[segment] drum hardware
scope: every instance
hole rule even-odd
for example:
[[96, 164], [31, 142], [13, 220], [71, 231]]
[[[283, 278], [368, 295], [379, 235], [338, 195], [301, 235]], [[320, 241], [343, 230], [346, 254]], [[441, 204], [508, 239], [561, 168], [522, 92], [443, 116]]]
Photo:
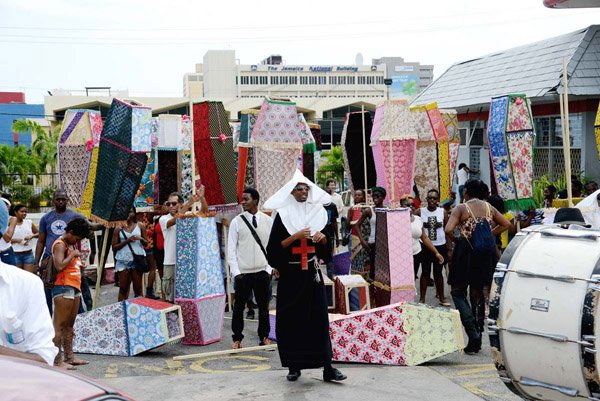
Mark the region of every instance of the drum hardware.
[[493, 319], [487, 318], [486, 321], [487, 324], [490, 325], [494, 325], [498, 322], [497, 321]]
[[584, 335], [583, 338], [585, 341], [594, 342], [596, 341], [596, 336], [592, 335]]
[[585, 240], [598, 241], [598, 234], [590, 234], [584, 231], [572, 230], [564, 230], [564, 232], [548, 231], [541, 231], [540, 233], [542, 237], [552, 237], [570, 239], [575, 239], [579, 240], [581, 239]]
[[507, 328], [499, 328], [496, 326], [492, 326], [487, 329], [496, 330], [503, 330], [508, 332], [512, 334], [525, 335], [530, 335], [549, 339], [553, 341], [560, 342], [570, 342], [578, 344], [585, 347], [592, 347], [595, 345], [593, 343], [586, 341], [581, 341], [571, 340], [566, 336], [558, 334], [552, 334], [537, 332], [525, 329], [513, 327]]
[[[515, 273], [520, 276], [528, 278], [535, 278], [552, 280], [564, 282], [569, 283], [573, 283], [577, 281], [583, 281], [587, 282], [591, 284], [600, 284], [600, 280], [592, 278], [590, 279], [579, 278], [571, 276], [557, 276], [547, 275], [539, 273], [535, 273], [527, 271], [519, 270], [514, 270], [506, 268], [497, 267], [495, 272], [506, 273]], [[600, 287], [591, 288], [595, 290], [600, 290]]]
[[573, 388], [556, 385], [551, 384], [543, 382], [533, 379], [525, 377], [521, 377], [520, 381], [515, 381], [518, 383], [525, 386], [531, 386], [540, 387], [548, 389], [557, 391], [563, 394], [571, 397], [575, 397], [579, 395], [579, 391]]
[[584, 353], [585, 352], [593, 354], [596, 354], [598, 350], [586, 347], [584, 349]]

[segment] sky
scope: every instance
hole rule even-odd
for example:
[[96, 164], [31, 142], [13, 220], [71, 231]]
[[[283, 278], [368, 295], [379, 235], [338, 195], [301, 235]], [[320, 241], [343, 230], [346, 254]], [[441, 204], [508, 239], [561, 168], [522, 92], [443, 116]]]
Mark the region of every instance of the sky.
[[542, 0], [479, 0], [379, 1], [375, 3], [351, 0], [341, 1], [250, 1], [118, 0], [0, 0], [0, 91], [25, 91], [27, 103], [43, 103], [43, 96], [55, 88], [83, 90], [85, 86], [109, 86], [115, 89], [128, 89], [131, 96], [183, 96], [183, 73], [193, 72], [207, 50], [234, 49], [241, 64], [255, 64], [272, 54], [280, 54], [288, 65], [353, 65], [358, 52], [368, 66], [373, 58], [399, 56], [408, 61], [434, 65], [434, 78], [439, 77], [450, 65], [498, 51], [575, 31], [600, 22], [600, 8], [559, 10], [544, 8]]

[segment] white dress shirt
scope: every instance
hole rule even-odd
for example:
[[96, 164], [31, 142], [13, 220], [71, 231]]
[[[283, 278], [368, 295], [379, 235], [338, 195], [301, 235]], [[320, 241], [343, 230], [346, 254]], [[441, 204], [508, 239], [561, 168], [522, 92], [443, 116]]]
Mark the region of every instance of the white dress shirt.
[[[239, 224], [246, 224], [239, 218], [234, 218], [230, 223], [228, 235], [228, 249], [227, 260], [229, 265], [231, 278], [234, 278], [241, 273], [238, 262], [238, 238]], [[263, 216], [261, 212], [257, 212], [254, 216], [256, 216], [257, 224], [260, 225], [260, 222]], [[250, 224], [252, 225], [252, 215], [247, 212], [243, 212], [246, 216]], [[267, 263], [264, 270], [271, 275], [272, 269]], [[262, 244], [266, 251], [267, 243], [262, 243]], [[259, 247], [257, 243], [255, 247]], [[252, 241], [256, 242], [253, 238]]]
[[[14, 350], [36, 354], [43, 358], [51, 366], [58, 351], [52, 340], [55, 333], [50, 315], [46, 303], [43, 284], [40, 278], [33, 274], [11, 265], [6, 264], [0, 261], [0, 345]], [[5, 334], [5, 319], [10, 312], [14, 312], [21, 321], [25, 340], [18, 344], [10, 344]]]

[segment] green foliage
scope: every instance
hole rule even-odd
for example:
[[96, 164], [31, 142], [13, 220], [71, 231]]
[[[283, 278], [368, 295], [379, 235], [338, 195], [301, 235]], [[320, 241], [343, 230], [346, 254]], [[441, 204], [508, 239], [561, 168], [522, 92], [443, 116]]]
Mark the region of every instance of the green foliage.
[[10, 185], [18, 178], [26, 182], [28, 174], [33, 173], [37, 175], [39, 166], [29, 152], [26, 147], [22, 145], [14, 147], [4, 144], [0, 145], [0, 184], [5, 185]]
[[537, 206], [541, 208], [543, 201], [543, 195], [544, 189], [550, 185], [554, 185], [558, 192], [566, 189], [566, 178], [564, 175], [553, 181], [546, 175], [542, 175], [538, 180], [534, 180], [533, 187], [534, 200]]
[[11, 188], [11, 192], [13, 199], [13, 203], [21, 203], [28, 204], [32, 197], [34, 192], [34, 187], [31, 185], [14, 184]]
[[322, 186], [324, 186], [327, 179], [331, 178], [336, 180], [339, 188], [341, 188], [343, 184], [344, 174], [344, 167], [343, 152], [341, 146], [333, 146], [330, 151], [323, 151], [321, 157], [322, 161], [321, 161], [317, 171], [317, 183]]
[[38, 133], [36, 138], [32, 144], [32, 154], [38, 167], [38, 171], [43, 172], [47, 171], [48, 165], [53, 173], [57, 163], [58, 142], [60, 134], [61, 126], [59, 125], [48, 135], [42, 128], [42, 131]]
[[48, 202], [48, 203], [52, 201], [54, 194], [58, 187], [54, 186], [49, 186], [45, 188], [44, 188], [41, 193], [40, 195], [41, 199], [39, 200]]

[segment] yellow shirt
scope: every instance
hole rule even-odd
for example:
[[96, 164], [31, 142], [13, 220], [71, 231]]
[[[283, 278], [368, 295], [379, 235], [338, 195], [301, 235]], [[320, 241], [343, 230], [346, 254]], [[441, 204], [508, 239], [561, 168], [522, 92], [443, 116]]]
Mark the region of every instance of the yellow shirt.
[[[509, 230], [506, 230], [500, 234], [501, 236], [501, 249], [505, 249], [508, 245], [509, 239], [508, 241]], [[507, 212], [503, 215], [513, 224], [514, 216], [511, 212]]]

